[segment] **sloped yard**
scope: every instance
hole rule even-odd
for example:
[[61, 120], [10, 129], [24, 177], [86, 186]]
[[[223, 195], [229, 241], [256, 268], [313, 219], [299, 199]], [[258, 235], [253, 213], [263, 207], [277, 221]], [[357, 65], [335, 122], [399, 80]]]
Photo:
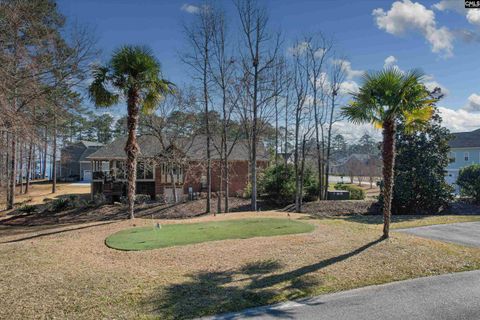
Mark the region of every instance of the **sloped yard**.
[[[119, 251], [108, 248], [104, 242], [109, 235], [133, 226], [131, 221], [111, 221], [69, 225], [62, 227], [0, 227], [0, 266], [2, 273], [0, 284], [0, 319], [50, 318], [185, 319], [311, 295], [416, 277], [480, 268], [480, 249], [469, 248], [394, 232], [392, 239], [380, 241], [381, 228], [380, 224], [346, 219], [312, 218], [308, 216], [282, 212], [247, 213], [207, 216], [185, 220], [162, 220], [162, 224], [215, 221], [251, 218], [270, 218], [297, 219], [315, 226], [314, 232], [298, 234], [216, 241], [144, 251]], [[157, 220], [135, 219], [135, 226], [154, 226]]]

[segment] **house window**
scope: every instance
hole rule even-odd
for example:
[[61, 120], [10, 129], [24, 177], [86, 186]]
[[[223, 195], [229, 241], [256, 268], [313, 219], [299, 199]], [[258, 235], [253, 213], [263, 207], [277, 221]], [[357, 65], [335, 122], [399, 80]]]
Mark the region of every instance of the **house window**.
[[450, 154], [449, 161], [451, 163], [455, 163], [456, 159], [456, 157], [455, 152], [451, 152]]
[[[161, 175], [160, 180], [163, 183], [172, 183], [171, 168], [171, 166], [164, 163], [163, 162], [160, 166], [160, 171]], [[184, 176], [183, 178], [184, 171], [182, 167], [175, 166], [174, 168], [173, 166], [173, 173], [174, 179], [176, 183], [180, 182], [181, 184], [183, 181]]]
[[469, 152], [465, 152], [464, 155], [464, 161], [467, 161], [465, 162], [469, 161]]
[[[167, 183], [172, 183], [172, 174], [173, 172], [173, 177], [176, 183], [181, 182], [183, 182], [183, 168], [175, 166], [172, 170], [170, 166], [164, 164], [162, 168], [163, 171], [164, 169], [164, 177], [165, 177], [164, 181]], [[163, 178], [163, 173], [162, 176]]]
[[144, 161], [139, 161], [137, 164], [137, 179], [140, 180], [153, 180], [154, 178], [153, 168], [153, 164], [142, 162]]
[[114, 169], [113, 171], [116, 178], [121, 180], [126, 179], [126, 166], [125, 161], [115, 161]]

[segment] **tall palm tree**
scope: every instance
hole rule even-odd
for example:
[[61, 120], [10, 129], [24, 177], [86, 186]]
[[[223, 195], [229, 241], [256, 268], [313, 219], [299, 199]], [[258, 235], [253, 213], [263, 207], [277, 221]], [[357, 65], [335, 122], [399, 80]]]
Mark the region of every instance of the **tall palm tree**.
[[130, 219], [134, 219], [134, 209], [136, 174], [137, 158], [139, 147], [137, 143], [136, 134], [140, 111], [147, 113], [152, 112], [157, 107], [163, 96], [173, 92], [173, 84], [161, 78], [160, 64], [149, 48], [141, 46], [123, 46], [114, 52], [108, 64], [103, 66], [99, 65], [93, 67], [93, 81], [89, 87], [89, 95], [97, 107], [109, 107], [117, 104], [122, 100], [127, 102], [127, 119], [128, 137], [125, 147], [125, 151], [127, 155], [127, 174], [128, 184], [127, 193]]
[[363, 77], [363, 82], [358, 92], [353, 94], [353, 101], [347, 106], [343, 108], [342, 113], [347, 119], [356, 124], [365, 123], [371, 123], [382, 129], [383, 137], [383, 146], [382, 150], [383, 162], [383, 210], [384, 220], [383, 237], [388, 239], [390, 222], [392, 197], [394, 181], [395, 147], [395, 136], [397, 123], [402, 120], [407, 130], [413, 132], [420, 129], [432, 117], [435, 100], [422, 83], [423, 73], [417, 70], [404, 73], [396, 68], [390, 68], [378, 72], [366, 73]]

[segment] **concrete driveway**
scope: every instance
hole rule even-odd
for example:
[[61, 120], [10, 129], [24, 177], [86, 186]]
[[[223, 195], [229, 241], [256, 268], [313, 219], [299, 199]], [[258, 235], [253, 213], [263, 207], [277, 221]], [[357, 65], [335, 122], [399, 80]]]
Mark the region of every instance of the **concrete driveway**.
[[376, 286], [368, 287], [306, 299], [281, 303], [276, 305], [249, 309], [245, 311], [202, 318], [212, 320], [251, 319], [286, 319], [325, 320], [329, 319], [348, 320], [401, 320], [405, 319], [428, 320], [480, 320], [480, 271], [472, 271], [397, 282]]
[[422, 237], [427, 238], [465, 245], [465, 246], [480, 247], [480, 222], [468, 222], [464, 223], [460, 223], [437, 225], [428, 226], [405, 229], [397, 229], [396, 232], [402, 232]]

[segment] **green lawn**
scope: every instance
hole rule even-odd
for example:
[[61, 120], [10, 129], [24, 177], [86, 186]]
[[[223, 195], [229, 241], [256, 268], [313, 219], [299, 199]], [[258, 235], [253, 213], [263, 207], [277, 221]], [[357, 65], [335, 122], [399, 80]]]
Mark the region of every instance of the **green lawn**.
[[230, 239], [245, 239], [255, 237], [264, 237], [281, 235], [310, 232], [314, 230], [314, 226], [308, 223], [287, 219], [265, 218], [251, 218], [245, 219], [199, 223], [175, 224], [162, 225], [160, 229], [154, 226], [150, 227], [138, 227], [120, 231], [109, 236], [106, 240], [106, 245], [115, 249], [131, 251], [134, 250], [145, 250], [212, 241]]

